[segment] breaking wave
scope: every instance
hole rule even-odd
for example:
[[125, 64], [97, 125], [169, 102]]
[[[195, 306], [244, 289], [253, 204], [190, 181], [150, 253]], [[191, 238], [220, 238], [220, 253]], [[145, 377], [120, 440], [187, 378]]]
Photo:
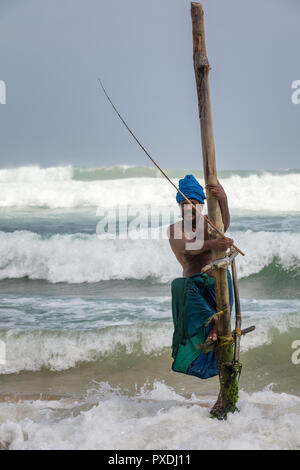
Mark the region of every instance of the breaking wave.
[[[171, 365], [171, 348], [173, 329], [171, 318], [171, 310], [169, 310], [169, 321], [147, 321], [125, 325], [118, 325], [92, 330], [57, 330], [45, 329], [25, 330], [13, 328], [0, 330], [0, 339], [6, 343], [6, 362], [0, 366], [0, 374], [11, 374], [23, 371], [36, 371], [44, 369], [52, 371], [61, 371], [90, 363], [101, 363], [101, 368], [108, 371], [127, 368], [132, 362], [145, 361], [147, 357], [159, 357], [160, 363], [157, 367], [158, 376], [161, 368], [167, 371]], [[260, 355], [265, 358], [265, 368], [271, 372], [274, 367], [274, 355], [278, 354], [278, 346], [279, 336], [285, 340], [283, 351], [292, 354], [291, 344], [296, 332], [300, 329], [299, 303], [291, 306], [285, 310], [282, 305], [276, 304], [272, 305], [269, 300], [269, 310], [268, 314], [263, 313], [263, 305], [258, 301], [257, 312], [247, 313], [247, 306], [243, 303], [243, 328], [255, 323], [256, 327], [255, 334], [250, 334], [242, 338], [241, 349], [244, 354], [262, 346], [266, 348], [266, 353], [261, 351]]]
[[[134, 279], [143, 280], [152, 278], [159, 282], [166, 283], [181, 275], [181, 269], [176, 259], [171, 253], [168, 240], [123, 240], [99, 239], [97, 235], [79, 234], [59, 234], [48, 237], [44, 237], [36, 233], [27, 231], [16, 231], [11, 233], [0, 232], [0, 279], [17, 278], [42, 279], [53, 283], [62, 282], [72, 283], [95, 282], [118, 279]], [[300, 256], [299, 252], [300, 240], [300, 233], [266, 232], [254, 232], [253, 231], [231, 233], [237, 245], [245, 251], [246, 256], [237, 258], [238, 271], [241, 278], [246, 278], [252, 275], [260, 273], [264, 268], [269, 267], [279, 269], [283, 275], [294, 278], [300, 276]]]
[[[43, 169], [37, 166], [0, 170], [0, 182], [1, 188], [0, 207], [19, 207], [72, 208], [97, 206], [111, 207], [120, 204], [131, 204], [138, 200], [140, 204], [152, 204], [163, 207], [175, 205], [174, 191], [164, 179], [159, 177], [155, 169], [139, 167], [118, 167], [93, 169], [75, 168], [71, 166], [47, 168]], [[296, 170], [279, 172], [220, 172], [220, 177], [229, 198], [231, 210], [245, 211], [290, 212], [299, 211], [300, 203], [300, 172]], [[171, 178], [177, 183], [178, 178], [182, 177], [189, 170], [167, 170]], [[200, 172], [196, 172], [200, 181], [203, 185], [203, 178]]]

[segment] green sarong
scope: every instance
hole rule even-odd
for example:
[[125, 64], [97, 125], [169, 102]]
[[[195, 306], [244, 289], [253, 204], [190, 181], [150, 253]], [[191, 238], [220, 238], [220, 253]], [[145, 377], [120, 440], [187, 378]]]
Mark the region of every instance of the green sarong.
[[[201, 272], [189, 278], [178, 278], [173, 281], [171, 286], [172, 294], [172, 311], [174, 327], [172, 346], [172, 356], [174, 360], [172, 366], [174, 371], [195, 375], [201, 378], [208, 378], [218, 374], [217, 361], [216, 355], [214, 351], [205, 354], [196, 345], [205, 341], [211, 329], [211, 323], [205, 328], [205, 324], [209, 318], [217, 312], [216, 306], [215, 287], [215, 278]], [[228, 279], [230, 302], [231, 307], [233, 302], [231, 276], [228, 270]]]

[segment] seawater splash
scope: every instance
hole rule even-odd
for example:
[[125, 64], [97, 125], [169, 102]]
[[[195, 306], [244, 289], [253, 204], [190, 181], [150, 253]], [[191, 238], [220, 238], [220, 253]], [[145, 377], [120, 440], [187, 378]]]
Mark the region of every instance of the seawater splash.
[[239, 408], [241, 413], [229, 414], [226, 422], [217, 422], [209, 417], [209, 409], [213, 402], [213, 397], [200, 398], [195, 396], [189, 398], [179, 394], [162, 382], [156, 380], [152, 385], [140, 388], [134, 396], [119, 388], [115, 389], [105, 382], [101, 383], [83, 399], [29, 400], [14, 402], [7, 401], [0, 404], [0, 447], [7, 449], [106, 449], [212, 449], [258, 449], [299, 449], [300, 437], [300, 398], [292, 395], [275, 393], [269, 390], [263, 390], [250, 395], [244, 392], [240, 392]]

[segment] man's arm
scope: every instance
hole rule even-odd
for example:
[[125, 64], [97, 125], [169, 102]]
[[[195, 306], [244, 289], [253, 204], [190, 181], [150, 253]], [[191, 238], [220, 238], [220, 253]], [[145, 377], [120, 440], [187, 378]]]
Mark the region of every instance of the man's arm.
[[180, 255], [198, 255], [203, 253], [207, 251], [211, 251], [213, 249], [221, 251], [226, 251], [230, 247], [231, 247], [234, 241], [230, 238], [220, 238], [205, 240], [201, 249], [186, 249], [186, 244], [197, 243], [197, 239], [191, 240], [186, 240], [181, 231], [181, 237], [175, 235], [174, 225], [171, 225], [168, 230], [168, 235], [170, 244], [172, 249], [175, 254]]
[[210, 190], [211, 194], [219, 201], [219, 204], [221, 212], [224, 228], [224, 232], [226, 232], [229, 227], [230, 223], [230, 216], [228, 204], [227, 196], [222, 185], [221, 185], [218, 180], [218, 185], [206, 185], [206, 188]]
[[184, 254], [195, 255], [197, 255], [203, 253], [207, 251], [211, 251], [212, 249], [220, 251], [225, 251], [233, 245], [234, 241], [233, 239], [227, 237], [223, 238], [220, 237], [215, 239], [205, 240], [203, 246], [200, 250], [194, 250], [190, 249], [188, 250], [184, 249]]

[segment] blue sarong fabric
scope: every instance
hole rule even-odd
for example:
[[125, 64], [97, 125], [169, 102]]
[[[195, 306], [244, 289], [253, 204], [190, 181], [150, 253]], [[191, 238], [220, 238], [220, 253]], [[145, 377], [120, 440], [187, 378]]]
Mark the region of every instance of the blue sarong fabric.
[[[206, 328], [204, 325], [211, 316], [217, 312], [215, 289], [215, 279], [207, 274], [201, 273], [188, 278], [180, 278], [174, 279], [171, 286], [172, 294], [172, 312], [174, 327], [172, 346], [172, 356], [174, 360], [172, 366], [172, 370], [196, 376], [203, 379], [218, 375], [217, 359], [214, 350], [204, 355], [203, 351], [198, 349], [197, 344], [202, 343], [206, 340], [212, 328], [210, 323]], [[233, 297], [231, 274], [227, 270], [228, 276], [229, 298], [231, 311], [233, 303]]]

